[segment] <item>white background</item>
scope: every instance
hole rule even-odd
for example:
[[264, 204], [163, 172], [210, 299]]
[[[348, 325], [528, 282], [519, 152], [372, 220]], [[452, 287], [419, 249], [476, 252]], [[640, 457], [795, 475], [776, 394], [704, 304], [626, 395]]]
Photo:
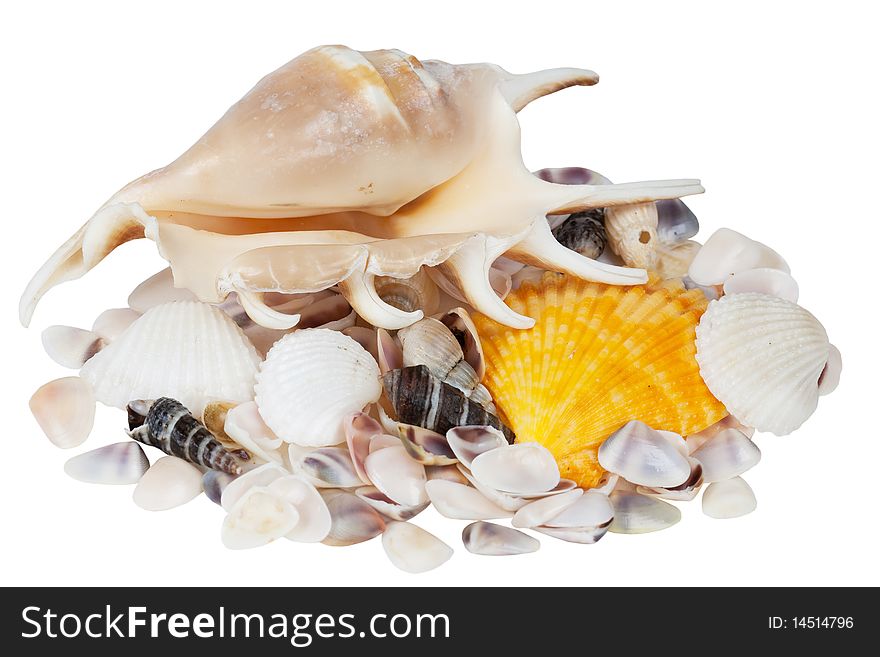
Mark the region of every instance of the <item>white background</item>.
[[[4, 275], [2, 290], [3, 363], [1, 584], [245, 585], [783, 585], [880, 584], [877, 565], [878, 503], [876, 479], [880, 462], [877, 336], [878, 186], [877, 15], [868, 2], [737, 2], [724, 9], [714, 3], [508, 2], [161, 2], [17, 3], [0, 18]], [[493, 61], [514, 72], [557, 66], [591, 67], [603, 77], [598, 87], [570, 89], [532, 104], [521, 113], [524, 158], [529, 167], [580, 165], [595, 168], [617, 181], [701, 177], [708, 193], [688, 201], [702, 221], [701, 240], [719, 226], [730, 226], [772, 246], [786, 257], [801, 287], [801, 303], [823, 321], [846, 363], [842, 383], [801, 430], [789, 437], [757, 436], [764, 460], [746, 476], [759, 498], [755, 514], [722, 522], [702, 516], [699, 501], [682, 505], [683, 521], [667, 531], [641, 536], [608, 535], [595, 546], [579, 546], [542, 537], [542, 549], [533, 555], [504, 558], [476, 557], [462, 549], [458, 535], [465, 523], [426, 512], [415, 521], [457, 548], [454, 558], [441, 569], [419, 576], [403, 574], [389, 564], [378, 540], [347, 549], [279, 542], [255, 551], [227, 552], [218, 539], [223, 512], [203, 497], [175, 510], [150, 514], [131, 503], [132, 487], [101, 487], [66, 478], [61, 465], [74, 453], [124, 439], [122, 412], [100, 407], [92, 438], [82, 447], [64, 453], [47, 442], [27, 409], [27, 399], [44, 381], [70, 374], [44, 356], [38, 335], [45, 326], [58, 323], [88, 327], [101, 309], [122, 306], [132, 286], [164, 265], [148, 240], [125, 245], [82, 280], [54, 289], [41, 304], [28, 331], [17, 324], [17, 299], [33, 271], [112, 193], [129, 180], [178, 156], [260, 77], [313, 45], [340, 42], [362, 50], [396, 47], [418, 56], [455, 62]]]

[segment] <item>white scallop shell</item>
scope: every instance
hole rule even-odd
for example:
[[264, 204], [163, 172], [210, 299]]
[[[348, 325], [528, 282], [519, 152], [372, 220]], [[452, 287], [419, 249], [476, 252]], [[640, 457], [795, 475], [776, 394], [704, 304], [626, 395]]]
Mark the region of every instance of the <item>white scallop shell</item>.
[[697, 359], [701, 374], [711, 392], [725, 405], [729, 412], [746, 425], [778, 435], [785, 435], [797, 429], [816, 409], [819, 395], [818, 382], [829, 356], [830, 347], [825, 330], [815, 317], [799, 306], [786, 300], [757, 293], [744, 293], [724, 297], [710, 303], [696, 330]]
[[343, 421], [349, 414], [360, 411], [368, 404], [376, 401], [381, 393], [380, 375], [377, 363], [363, 347], [350, 337], [329, 329], [303, 329], [286, 335], [273, 346], [257, 374], [255, 390], [257, 405], [266, 424], [283, 440], [307, 446], [328, 446], [345, 442]]
[[240, 402], [251, 400], [254, 379], [260, 359], [254, 347], [230, 318], [215, 307], [200, 302], [182, 301], [152, 307], [117, 339], [86, 362], [80, 373], [94, 388], [97, 400], [109, 406], [124, 408], [132, 400], [171, 397], [179, 401], [198, 417], [208, 401], [219, 399]]

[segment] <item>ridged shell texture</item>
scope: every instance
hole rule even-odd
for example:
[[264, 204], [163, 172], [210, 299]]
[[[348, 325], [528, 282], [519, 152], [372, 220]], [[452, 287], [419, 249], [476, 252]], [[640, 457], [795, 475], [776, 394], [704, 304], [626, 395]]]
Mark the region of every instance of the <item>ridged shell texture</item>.
[[787, 300], [759, 293], [743, 293], [725, 296], [711, 303], [697, 328], [697, 357], [702, 375], [708, 386], [727, 406], [730, 412], [740, 421], [759, 430], [785, 435], [797, 429], [816, 409], [819, 395], [818, 380], [829, 357], [830, 347], [826, 331], [814, 316], [800, 306]]
[[159, 305], [149, 310], [129, 327], [119, 338], [86, 362], [81, 371], [81, 376], [92, 384], [97, 400], [107, 405], [123, 408], [132, 400], [171, 397], [178, 400], [198, 416], [209, 400], [246, 401], [252, 398], [253, 385], [260, 358], [254, 347], [236, 324], [217, 308], [198, 302], [181, 301]]
[[474, 317], [488, 362], [485, 383], [501, 413], [521, 441], [536, 441], [546, 446], [556, 457], [562, 476], [577, 481], [582, 487], [596, 486], [603, 472], [597, 461], [598, 445], [628, 421], [639, 420], [656, 429], [669, 430], [685, 435], [702, 430], [728, 415], [726, 409], [710, 392], [700, 376], [694, 347], [695, 328], [708, 303], [700, 290], [688, 291], [676, 280], [659, 282], [655, 277], [644, 286], [621, 287], [589, 282], [547, 273], [538, 284], [526, 283], [505, 300], [513, 309], [536, 318], [536, 325], [530, 330], [511, 330], [481, 315]]

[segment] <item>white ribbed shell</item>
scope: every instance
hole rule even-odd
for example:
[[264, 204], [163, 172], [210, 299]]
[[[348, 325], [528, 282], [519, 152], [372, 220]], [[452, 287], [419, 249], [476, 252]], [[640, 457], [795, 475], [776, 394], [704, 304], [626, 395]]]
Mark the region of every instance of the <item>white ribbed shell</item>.
[[701, 374], [711, 392], [724, 404], [730, 413], [745, 424], [778, 435], [785, 435], [797, 429], [816, 409], [818, 398], [818, 380], [828, 358], [830, 346], [825, 329], [812, 314], [790, 301], [758, 293], [744, 293], [725, 296], [710, 303], [696, 330], [697, 359]]
[[362, 410], [367, 404], [377, 401], [381, 393], [380, 374], [377, 363], [369, 353], [353, 339], [337, 331], [326, 329], [303, 329], [287, 334], [274, 345], [260, 368], [255, 389], [257, 405], [265, 423], [283, 440], [307, 446], [327, 446], [344, 442], [343, 420], [348, 414]]
[[119, 338], [86, 362], [79, 374], [94, 386], [96, 398], [105, 405], [123, 408], [134, 399], [154, 399], [165, 396], [177, 399], [198, 417], [209, 400], [244, 402], [252, 399], [254, 379], [261, 359], [250, 341], [227, 315], [211, 305], [193, 301], [179, 301], [160, 305], [150, 309], [130, 326]]

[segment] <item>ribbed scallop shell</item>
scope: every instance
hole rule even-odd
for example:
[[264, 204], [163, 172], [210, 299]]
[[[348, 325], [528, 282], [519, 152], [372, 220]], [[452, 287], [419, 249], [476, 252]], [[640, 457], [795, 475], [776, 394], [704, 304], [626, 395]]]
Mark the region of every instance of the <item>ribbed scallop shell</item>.
[[153, 307], [131, 325], [119, 338], [86, 362], [79, 374], [94, 386], [97, 400], [107, 405], [123, 408], [132, 400], [170, 397], [178, 400], [198, 417], [208, 401], [219, 399], [240, 402], [251, 400], [254, 380], [260, 361], [258, 353], [239, 327], [225, 314], [211, 305], [192, 301], [179, 301]]
[[546, 446], [556, 457], [562, 477], [575, 480], [583, 487], [596, 486], [603, 472], [597, 460], [597, 449], [603, 440], [630, 420], [639, 420], [656, 429], [669, 430], [685, 435], [704, 429], [727, 415], [725, 408], [706, 388], [695, 361], [694, 330], [708, 302], [699, 290], [686, 291], [679, 281], [659, 282], [655, 277], [645, 286], [621, 287], [588, 282], [547, 273], [539, 284], [526, 283], [506, 299], [513, 309], [526, 312], [537, 319], [534, 329], [513, 331], [481, 315], [474, 316], [488, 363], [484, 383], [519, 441], [536, 441]]
[[826, 331], [814, 316], [796, 304], [786, 300], [758, 293], [745, 293], [726, 296], [711, 302], [696, 331], [697, 358], [702, 376], [710, 390], [726, 405], [731, 414], [748, 426], [779, 435], [785, 435], [797, 429], [815, 410], [819, 398], [818, 381], [829, 356], [830, 347]]
[[265, 423], [283, 440], [307, 446], [327, 446], [345, 441], [343, 418], [378, 400], [382, 390], [378, 365], [371, 355], [353, 339], [337, 331], [326, 329], [302, 329], [286, 335], [273, 346], [259, 371], [255, 388], [257, 406]]

